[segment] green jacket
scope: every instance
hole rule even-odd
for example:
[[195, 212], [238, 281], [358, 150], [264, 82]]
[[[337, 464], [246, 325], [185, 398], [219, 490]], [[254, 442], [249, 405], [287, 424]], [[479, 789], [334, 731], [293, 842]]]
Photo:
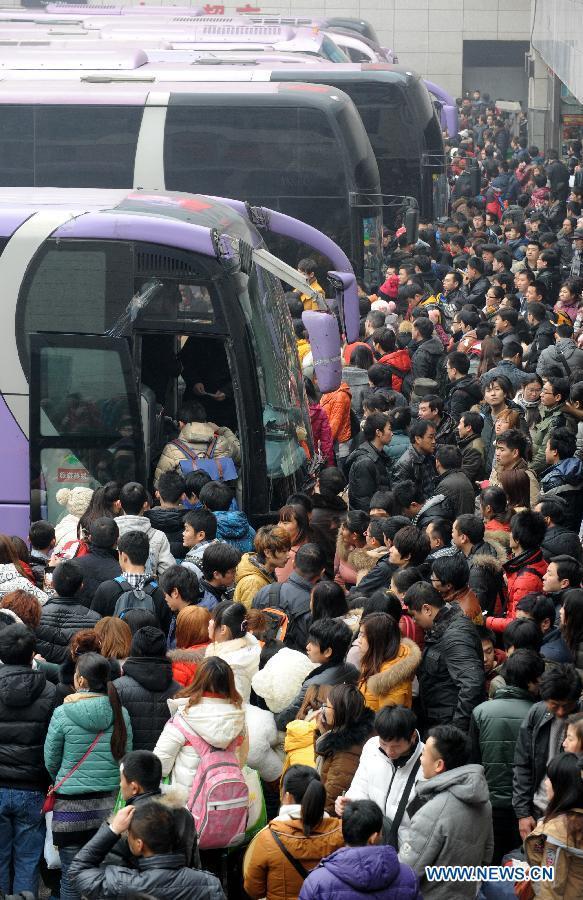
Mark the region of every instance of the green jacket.
[[[58, 790], [59, 795], [72, 795], [96, 792], [115, 791], [119, 786], [119, 762], [113, 758], [110, 745], [113, 728], [113, 712], [108, 696], [100, 694], [79, 692], [66, 697], [64, 703], [54, 711], [46, 737], [44, 751], [45, 765], [55, 785], [79, 762], [99, 732], [103, 732], [97, 744], [83, 763], [64, 783]], [[123, 707], [123, 715], [127, 730], [126, 753], [132, 750], [132, 733], [130, 720], [127, 710]]]
[[506, 685], [497, 689], [494, 699], [481, 703], [473, 711], [470, 729], [473, 761], [482, 763], [489, 789], [492, 808], [507, 808], [510, 814], [512, 807], [512, 784], [515, 747], [521, 725], [534, 702], [534, 698], [526, 691], [517, 687]]
[[541, 404], [540, 409], [541, 417], [541, 421], [531, 429], [532, 451], [532, 460], [531, 467], [538, 476], [548, 467], [545, 456], [546, 445], [551, 430], [558, 427], [564, 427], [567, 421], [564, 411], [564, 403], [549, 410]]

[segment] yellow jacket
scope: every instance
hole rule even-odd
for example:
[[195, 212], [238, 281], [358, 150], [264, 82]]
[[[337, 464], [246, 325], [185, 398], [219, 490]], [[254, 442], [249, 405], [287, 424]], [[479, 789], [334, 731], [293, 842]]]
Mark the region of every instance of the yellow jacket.
[[255, 553], [244, 553], [236, 569], [235, 580], [236, 586], [233, 598], [234, 602], [240, 602], [244, 604], [247, 609], [251, 608], [253, 599], [259, 590], [265, 586], [275, 582], [275, 574], [270, 578], [267, 572], [255, 562]]
[[[300, 294], [299, 300], [300, 299], [304, 307], [304, 311], [319, 311], [319, 306], [316, 300], [313, 300], [311, 296], [307, 294]], [[311, 288], [319, 293], [325, 298], [325, 291], [315, 279], [310, 285]]]
[[315, 768], [315, 741], [317, 724], [314, 718], [310, 720], [294, 720], [287, 725], [284, 746], [285, 754], [282, 777], [290, 766], [296, 764], [306, 765]]
[[384, 662], [379, 672], [360, 685], [360, 689], [364, 696], [365, 702], [368, 707], [376, 711], [387, 705], [402, 705], [412, 708], [412, 681], [421, 660], [421, 652], [416, 644], [408, 638], [401, 638], [400, 646], [395, 658]]
[[308, 340], [304, 338], [296, 340], [300, 364], [304, 363], [303, 361], [307, 354], [311, 352], [310, 344]]

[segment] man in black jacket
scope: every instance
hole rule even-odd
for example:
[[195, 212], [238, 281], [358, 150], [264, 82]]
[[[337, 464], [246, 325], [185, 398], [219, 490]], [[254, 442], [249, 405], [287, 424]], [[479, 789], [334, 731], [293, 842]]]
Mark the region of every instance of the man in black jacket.
[[56, 567], [53, 574], [53, 587], [58, 595], [50, 598], [42, 608], [40, 622], [36, 631], [38, 652], [47, 662], [61, 664], [66, 660], [69, 641], [74, 634], [81, 629], [90, 628], [101, 618], [100, 614], [87, 608], [78, 601], [78, 593], [82, 585], [83, 578], [81, 570], [76, 560], [65, 560]]
[[134, 634], [128, 659], [123, 663], [123, 676], [114, 682], [122, 704], [128, 710], [132, 726], [134, 750], [153, 750], [166, 722], [170, 716], [167, 700], [175, 695], [181, 687], [173, 678], [171, 661], [166, 657], [166, 640], [163, 632], [152, 626], [144, 626]]
[[383, 448], [389, 444], [392, 438], [392, 429], [388, 416], [381, 413], [373, 413], [364, 420], [363, 433], [365, 440], [348, 458], [346, 463], [349, 474], [349, 503], [351, 509], [368, 511], [370, 507], [370, 500], [374, 493], [389, 487], [389, 473], [390, 463], [389, 458], [384, 452]]
[[89, 554], [74, 559], [82, 573], [83, 583], [78, 595], [79, 602], [90, 608], [95, 592], [102, 582], [115, 578], [121, 574], [116, 545], [120, 534], [114, 518], [104, 517], [95, 520], [90, 526], [89, 545]]
[[0, 882], [7, 891], [29, 892], [36, 897], [38, 890], [38, 868], [43, 849], [45, 828], [42, 808], [49, 780], [44, 765], [43, 748], [55, 701], [55, 687], [47, 681], [43, 673], [32, 669], [32, 661], [37, 648], [33, 632], [22, 624], [12, 624], [0, 631], [0, 658], [4, 664], [0, 666], [0, 803], [2, 811], [0, 822], [0, 838], [2, 845], [0, 868]]
[[450, 444], [455, 445], [457, 441], [457, 434], [456, 423], [451, 415], [444, 411], [444, 402], [442, 398], [435, 394], [430, 394], [422, 398], [419, 403], [419, 418], [431, 422], [435, 428], [435, 440], [438, 447], [445, 444]]
[[432, 586], [426, 583], [418, 583], [408, 589], [403, 601], [415, 623], [425, 631], [425, 641], [422, 659], [417, 673], [425, 730], [439, 724], [452, 724], [468, 733], [473, 708], [486, 699], [482, 644], [476, 627], [463, 613], [459, 607], [449, 606]]
[[471, 514], [465, 514], [458, 517], [454, 523], [452, 533], [452, 544], [465, 555], [470, 571], [468, 584], [478, 598], [483, 611], [491, 615], [496, 607], [498, 597], [503, 603], [505, 598], [505, 586], [502, 567], [502, 563], [505, 556], [503, 549], [484, 540], [485, 530], [484, 521], [481, 517]]
[[413, 381], [418, 378], [436, 379], [440, 362], [444, 354], [443, 344], [434, 333], [434, 324], [427, 318], [419, 318], [414, 321], [412, 332], [412, 343], [411, 347], [412, 361], [412, 375]]
[[462, 455], [460, 450], [454, 446], [443, 445], [437, 448], [436, 455], [436, 467], [438, 475], [435, 485], [435, 494], [443, 494], [449, 502], [452, 512], [452, 520], [461, 514], [473, 514], [475, 506], [475, 494], [473, 484], [462, 470]]
[[183, 546], [183, 534], [184, 518], [188, 511], [181, 502], [186, 496], [186, 483], [181, 473], [177, 471], [163, 472], [158, 479], [155, 495], [160, 504], [144, 513], [154, 528], [164, 533], [168, 539], [172, 555], [177, 559], [183, 559], [188, 549]]
[[[548, 561], [562, 553], [572, 557], [581, 562], [583, 558], [583, 551], [578, 533], [567, 528], [565, 522], [567, 515], [567, 505], [565, 501], [556, 496], [546, 498], [543, 494], [543, 499], [533, 508], [542, 514], [547, 524], [547, 529], [541, 546], [544, 558]], [[572, 587], [579, 587], [581, 584], [573, 584]]]
[[458, 423], [460, 416], [482, 401], [482, 388], [476, 377], [469, 375], [470, 360], [468, 355], [458, 350], [448, 354], [446, 367], [449, 386], [444, 406], [445, 411]]
[[490, 285], [489, 281], [484, 274], [484, 264], [481, 258], [472, 255], [468, 260], [467, 264], [466, 273], [464, 277], [464, 286], [462, 289], [465, 299], [465, 303], [475, 305], [479, 310], [485, 305], [486, 295]]
[[528, 350], [523, 359], [523, 367], [526, 372], [535, 372], [540, 355], [547, 347], [554, 345], [555, 341], [555, 327], [547, 317], [547, 310], [543, 303], [532, 302], [527, 305], [527, 319], [528, 323], [531, 328], [532, 337], [532, 341]]
[[523, 840], [534, 828], [538, 819], [545, 813], [548, 802], [545, 784], [546, 769], [549, 762], [562, 751], [562, 744], [566, 731], [566, 721], [569, 715], [578, 710], [582, 686], [581, 678], [573, 665], [554, 666], [543, 674], [540, 684], [540, 701], [532, 706], [520, 729], [514, 757], [513, 792], [512, 806], [518, 821], [520, 835]]
[[434, 458], [436, 444], [435, 427], [433, 423], [424, 419], [420, 419], [412, 422], [409, 431], [411, 447], [406, 450], [394, 466], [392, 472], [392, 481], [395, 486], [406, 480], [411, 481], [420, 486], [424, 499], [428, 499], [434, 492], [434, 487], [437, 476]]

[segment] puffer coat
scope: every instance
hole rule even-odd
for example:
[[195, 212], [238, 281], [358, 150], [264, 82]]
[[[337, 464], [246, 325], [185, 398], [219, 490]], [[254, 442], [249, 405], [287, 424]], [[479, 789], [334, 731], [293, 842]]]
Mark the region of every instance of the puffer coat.
[[67, 659], [69, 641], [74, 634], [81, 629], [92, 628], [101, 617], [97, 612], [93, 611], [82, 605], [74, 598], [65, 598], [53, 597], [42, 608], [40, 622], [36, 630], [37, 640], [37, 651], [47, 662], [61, 664]]
[[55, 687], [47, 681], [43, 673], [28, 666], [12, 665], [0, 665], [0, 786], [16, 789], [35, 790], [46, 790], [49, 784], [43, 758], [43, 747], [55, 700]]
[[175, 695], [180, 689], [180, 684], [173, 680], [172, 665], [169, 659], [146, 657], [129, 657], [123, 665], [123, 676], [114, 682], [122, 704], [129, 712], [133, 733], [133, 749], [152, 751], [164, 726], [170, 715], [167, 700]]
[[[54, 711], [49, 727], [44, 748], [45, 765], [54, 784], [61, 780], [85, 754], [98, 734], [102, 733], [95, 747], [79, 768], [70, 775], [57, 792], [61, 795], [74, 795], [92, 793], [97, 791], [114, 792], [119, 788], [119, 762], [113, 758], [111, 751], [111, 740], [114, 722], [114, 716], [110, 701], [106, 695], [89, 692], [77, 692], [66, 697], [63, 704]], [[132, 726], [127, 710], [122, 709], [127, 732], [126, 753], [132, 750]]]
[[367, 707], [376, 711], [387, 705], [402, 705], [410, 708], [412, 704], [412, 683], [416, 670], [421, 662], [421, 652], [414, 642], [406, 638], [402, 638], [396, 657], [383, 663], [379, 672], [368, 678], [361, 688]]
[[365, 708], [361, 717], [354, 721], [347, 723], [345, 727], [324, 732], [316, 741], [315, 747], [317, 766], [319, 768], [322, 782], [326, 790], [326, 810], [330, 815], [334, 815], [335, 799], [347, 791], [358, 767], [363, 747], [374, 732], [374, 713], [372, 709]]

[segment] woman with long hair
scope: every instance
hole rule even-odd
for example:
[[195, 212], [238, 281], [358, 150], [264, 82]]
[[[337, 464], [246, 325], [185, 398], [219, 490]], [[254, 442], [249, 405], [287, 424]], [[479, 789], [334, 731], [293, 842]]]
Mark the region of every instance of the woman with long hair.
[[277, 581], [281, 583], [287, 580], [294, 567], [296, 554], [300, 547], [309, 542], [314, 536], [305, 507], [299, 504], [287, 504], [280, 509], [278, 527], [286, 533], [290, 541], [290, 548], [288, 558], [284, 565], [276, 566], [275, 571]]
[[361, 620], [358, 640], [361, 656], [359, 686], [368, 707], [376, 711], [387, 705], [397, 705], [412, 706], [412, 681], [421, 660], [421, 653], [417, 645], [409, 639], [402, 637], [398, 624], [393, 617], [385, 613], [372, 613]]
[[375, 561], [366, 553], [367, 533], [371, 517], [364, 510], [350, 510], [338, 531], [334, 564], [335, 581], [349, 588], [356, 585], [358, 572], [364, 569], [371, 569]]
[[583, 589], [574, 588], [566, 590], [563, 596], [563, 602], [559, 612], [562, 636], [573, 657], [574, 664], [583, 679]]
[[478, 378], [497, 366], [501, 362], [502, 356], [502, 343], [497, 337], [491, 336], [487, 336], [481, 341], [480, 359], [477, 371]]
[[[264, 898], [268, 900], [296, 900], [301, 890], [305, 877], [320, 863], [321, 859], [344, 845], [340, 820], [326, 814], [326, 791], [316, 770], [306, 765], [292, 765], [284, 774], [282, 786], [282, 804], [278, 816], [256, 835], [246, 851], [243, 866], [243, 879], [245, 892], [253, 900]], [[289, 859], [290, 855], [297, 865]]]
[[34, 595], [43, 606], [49, 599], [44, 592], [35, 586], [31, 580], [26, 576], [11, 538], [5, 534], [0, 534], [0, 597], [18, 590], [22, 590]]
[[209, 644], [209, 626], [211, 615], [207, 609], [199, 605], [190, 605], [179, 611], [176, 621], [176, 648], [168, 652], [168, 656], [171, 661], [174, 680], [183, 686], [189, 685], [192, 681], [199, 665]]
[[208, 631], [210, 642], [205, 652], [205, 657], [218, 656], [228, 662], [233, 671], [237, 689], [245, 703], [249, 702], [251, 690], [251, 680], [259, 669], [261, 646], [251, 630], [259, 629], [266, 624], [264, 615], [261, 611], [253, 609], [247, 610], [243, 604], [223, 601], [212, 610]]
[[178, 785], [189, 791], [200, 761], [199, 754], [187, 741], [183, 731], [176, 727], [175, 722], [187, 731], [193, 732], [211, 746], [224, 749], [232, 745], [242, 766], [247, 758], [248, 743], [242, 699], [236, 689], [232, 668], [223, 660], [215, 656], [203, 660], [199, 666], [192, 682], [168, 702], [171, 718], [165, 725], [153, 751], [162, 763], [162, 775], [170, 777], [172, 786]]
[[124, 662], [130, 654], [132, 638], [132, 633], [128, 624], [123, 620], [115, 616], [106, 616], [96, 622], [94, 627], [96, 634], [101, 638], [101, 654], [110, 660], [116, 661], [121, 675], [121, 671]]
[[320, 735], [315, 742], [316, 764], [326, 791], [326, 810], [330, 815], [334, 815], [334, 805], [337, 797], [343, 795], [350, 785], [358, 767], [363, 746], [374, 733], [374, 711], [366, 706], [362, 692], [355, 685], [343, 683], [330, 687], [327, 698], [324, 702], [317, 717], [318, 728]]
[[122, 509], [120, 499], [120, 485], [114, 481], [110, 481], [96, 489], [93, 494], [86, 510], [80, 518], [78, 525], [78, 539], [88, 544], [89, 537], [92, 523], [99, 518], [114, 518], [122, 514]]
[[537, 896], [550, 900], [579, 900], [583, 894], [583, 785], [577, 754], [567, 752], [558, 754], [552, 758], [547, 767], [546, 788], [549, 800], [545, 815], [524, 842], [525, 855], [530, 866], [553, 865], [553, 880], [542, 883]]
[[79, 900], [80, 895], [68, 877], [68, 870], [75, 855], [96, 832], [113, 808], [119, 787], [119, 764], [124, 755], [132, 749], [132, 733], [129, 715], [120, 702], [116, 689], [110, 679], [109, 661], [99, 654], [90, 652], [79, 656], [74, 675], [75, 693], [66, 698], [64, 703], [54, 711], [49, 727], [44, 748], [45, 765], [55, 787], [56, 799], [53, 812], [52, 832], [55, 845], [59, 848], [62, 868], [61, 900]]
[[500, 484], [506, 496], [510, 519], [517, 512], [530, 508], [530, 487], [531, 483], [526, 471], [522, 469], [511, 469], [506, 471], [502, 471], [499, 475]]
[[289, 558], [292, 544], [292, 537], [289, 529], [280, 525], [266, 525], [258, 529], [254, 539], [254, 552], [244, 553], [237, 567], [235, 579], [236, 585], [233, 599], [237, 602], [242, 602], [247, 608], [251, 607], [253, 599], [258, 591], [263, 587], [276, 581], [276, 570], [281, 569], [286, 566]]
[[480, 497], [480, 511], [485, 525], [485, 540], [493, 540], [499, 543], [508, 553], [510, 545], [510, 520], [511, 516], [505, 491], [501, 486], [491, 486], [482, 491]]
[[348, 603], [346, 599], [346, 595], [342, 587], [337, 583], [326, 580], [322, 580], [315, 585], [312, 589], [310, 597], [310, 607], [312, 614], [312, 622], [327, 618], [337, 618], [346, 616], [349, 611]]

